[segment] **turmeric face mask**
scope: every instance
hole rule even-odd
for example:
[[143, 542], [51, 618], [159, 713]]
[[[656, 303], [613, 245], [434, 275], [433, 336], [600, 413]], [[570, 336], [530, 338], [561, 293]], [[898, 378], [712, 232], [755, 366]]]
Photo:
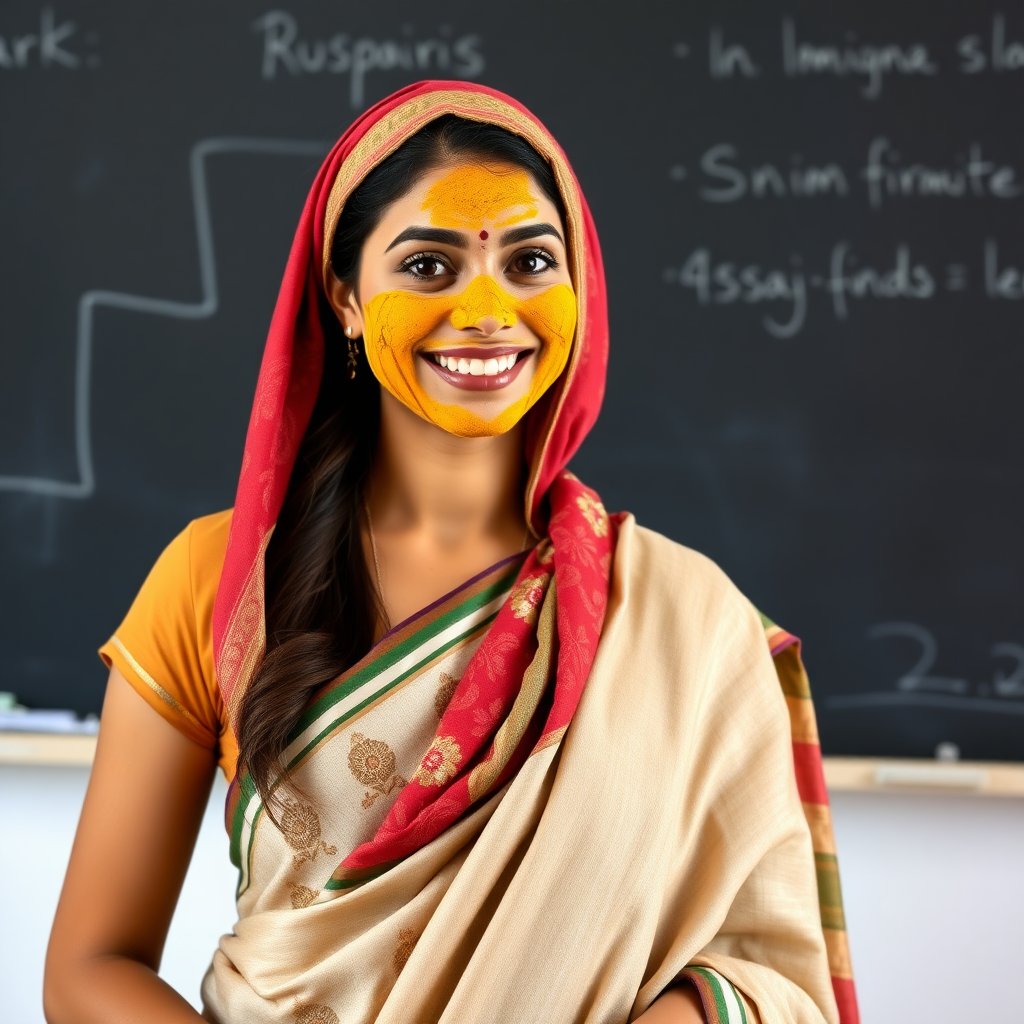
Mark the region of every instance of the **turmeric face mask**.
[[[576, 297], [565, 272], [554, 272], [531, 245], [505, 241], [508, 230], [518, 224], [520, 232], [540, 216], [558, 222], [552, 203], [536, 197], [529, 175], [518, 166], [492, 163], [465, 163], [444, 174], [426, 188], [407, 215], [460, 238], [443, 252], [416, 253], [408, 258], [434, 264], [445, 273], [410, 280], [410, 289], [381, 290], [363, 305], [363, 340], [369, 366], [383, 387], [422, 418], [457, 436], [495, 436], [512, 428], [555, 381], [568, 363], [577, 319]], [[533, 261], [541, 271], [519, 268]]]
[[[503, 290], [493, 278], [479, 275], [461, 294], [430, 296], [401, 291], [382, 292], [365, 305], [365, 346], [368, 362], [379, 383], [421, 417], [451, 433], [464, 437], [491, 436], [505, 432], [517, 423], [555, 381], [568, 362], [576, 321], [576, 297], [568, 285], [559, 284], [522, 301]], [[466, 347], [451, 339], [451, 329], [441, 333], [438, 329], [449, 325], [458, 331], [492, 317], [508, 328], [523, 323], [541, 342], [541, 349], [531, 351], [500, 343]], [[511, 388], [521, 374], [533, 374], [527, 391], [492, 418], [484, 419], [470, 407], [470, 402], [460, 403], [457, 392], [498, 391]], [[435, 373], [452, 393], [449, 403], [429, 394], [417, 378], [417, 373]]]

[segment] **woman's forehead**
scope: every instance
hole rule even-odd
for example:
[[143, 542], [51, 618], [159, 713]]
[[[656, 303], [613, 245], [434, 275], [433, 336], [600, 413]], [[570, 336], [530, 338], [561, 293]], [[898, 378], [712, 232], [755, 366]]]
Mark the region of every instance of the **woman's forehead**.
[[384, 220], [393, 221], [397, 219], [422, 222], [438, 227], [476, 231], [485, 226], [502, 228], [537, 219], [550, 219], [558, 214], [554, 205], [527, 170], [516, 164], [495, 160], [466, 159], [453, 161], [426, 171], [406, 194], [391, 207]]

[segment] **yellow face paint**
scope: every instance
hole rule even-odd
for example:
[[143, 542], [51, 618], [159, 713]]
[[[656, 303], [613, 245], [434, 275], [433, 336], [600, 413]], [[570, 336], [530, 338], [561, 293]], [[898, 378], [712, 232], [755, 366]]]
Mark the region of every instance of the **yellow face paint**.
[[[555, 381], [568, 362], [577, 316], [576, 297], [571, 287], [561, 283], [521, 301], [502, 289], [492, 277], [478, 276], [458, 295], [423, 295], [402, 291], [382, 292], [365, 305], [364, 345], [369, 364], [378, 381], [396, 398], [426, 420], [454, 434], [465, 437], [490, 436], [504, 433], [517, 423]], [[532, 358], [537, 360], [528, 392], [488, 421], [462, 405], [442, 403], [430, 397], [417, 379], [419, 352], [443, 347], [430, 344], [431, 334], [446, 322], [458, 330], [469, 327], [491, 316], [507, 327], [521, 321], [542, 341], [542, 347]], [[452, 348], [451, 333], [445, 330], [445, 343]], [[488, 394], [496, 398], [502, 391], [493, 391]], [[425, 365], [422, 372], [434, 372]]]
[[486, 222], [494, 222], [495, 227], [507, 227], [526, 219], [536, 217], [538, 212], [537, 201], [531, 190], [529, 178], [525, 170], [514, 165], [495, 162], [487, 162], [480, 164], [465, 164], [457, 167], [433, 184], [427, 192], [421, 209], [431, 212], [431, 224], [453, 229], [479, 230]]

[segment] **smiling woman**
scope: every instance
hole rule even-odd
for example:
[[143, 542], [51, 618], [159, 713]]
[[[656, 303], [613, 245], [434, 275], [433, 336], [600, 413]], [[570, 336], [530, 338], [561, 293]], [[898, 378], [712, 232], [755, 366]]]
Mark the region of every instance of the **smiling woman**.
[[812, 706], [795, 639], [765, 621], [710, 561], [607, 510], [566, 467], [596, 418], [603, 395], [608, 337], [603, 273], [595, 226], [563, 152], [535, 117], [510, 98], [482, 87], [453, 82], [412, 85], [366, 113], [339, 141], [316, 178], [297, 233], [264, 353], [234, 509], [194, 521], [162, 554], [122, 625], [101, 652], [111, 669], [96, 762], [51, 941], [45, 996], [50, 1022], [201, 1021], [158, 977], [160, 954], [217, 759], [231, 782], [227, 811], [232, 858], [239, 871], [237, 926], [221, 940], [203, 984], [204, 1019], [219, 1024], [483, 1024], [857, 1022]]

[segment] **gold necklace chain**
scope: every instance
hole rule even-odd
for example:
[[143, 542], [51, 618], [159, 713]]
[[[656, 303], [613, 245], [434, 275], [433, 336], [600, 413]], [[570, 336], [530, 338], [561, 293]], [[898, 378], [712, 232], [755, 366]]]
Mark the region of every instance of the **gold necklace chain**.
[[369, 506], [367, 499], [364, 497], [363, 503], [367, 521], [370, 538], [376, 576], [378, 591], [382, 605], [385, 604], [378, 554]]
[[[387, 605], [384, 594], [378, 552], [368, 500], [364, 496], [363, 503], [366, 516], [372, 551], [378, 591], [382, 605]], [[529, 540], [530, 529], [527, 525], [520, 552], [526, 550]]]

